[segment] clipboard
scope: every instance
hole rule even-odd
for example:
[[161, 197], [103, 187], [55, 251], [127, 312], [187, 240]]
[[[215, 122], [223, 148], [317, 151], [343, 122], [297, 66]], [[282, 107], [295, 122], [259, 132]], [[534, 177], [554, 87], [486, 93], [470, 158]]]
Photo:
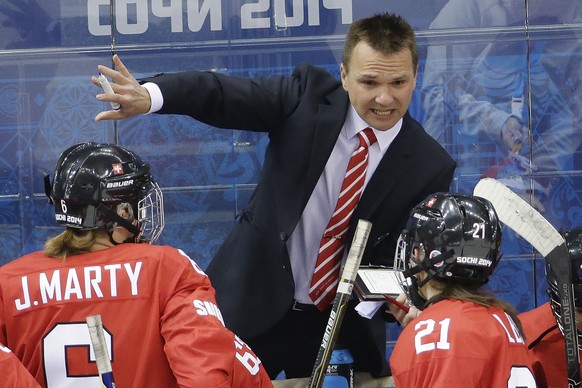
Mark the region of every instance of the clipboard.
[[357, 295], [360, 301], [385, 301], [385, 294], [396, 297], [402, 292], [402, 290], [398, 276], [395, 270], [382, 267], [378, 268], [372, 267], [363, 267], [358, 270], [356, 279], [354, 285], [355, 294]]

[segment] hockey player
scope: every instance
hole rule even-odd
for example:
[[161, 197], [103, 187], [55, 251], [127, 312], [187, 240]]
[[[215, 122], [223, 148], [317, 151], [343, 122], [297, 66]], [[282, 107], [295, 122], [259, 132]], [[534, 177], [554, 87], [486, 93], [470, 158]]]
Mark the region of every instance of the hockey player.
[[[534, 309], [519, 315], [526, 335], [528, 347], [533, 351], [535, 359], [534, 372], [539, 386], [551, 388], [568, 387], [568, 377], [565, 344], [561, 322], [561, 317], [562, 304], [559, 297], [557, 280], [554, 272], [550, 266], [546, 264], [546, 275], [548, 286], [549, 301]], [[582, 287], [582, 227], [578, 227], [563, 234], [568, 248], [572, 271], [572, 280], [574, 292], [576, 323], [578, 334], [578, 340], [579, 348], [582, 343]]]
[[527, 349], [518, 320], [511, 306], [482, 290], [499, 261], [498, 249], [501, 243], [501, 227], [494, 209], [490, 202], [482, 198], [445, 193], [437, 193], [428, 197], [412, 210], [406, 228], [400, 236], [394, 265], [402, 274], [408, 299], [421, 313], [407, 324], [398, 339], [390, 359], [393, 376], [397, 387], [536, 387], [532, 370], [532, 356]]
[[52, 184], [47, 180], [47, 192], [56, 210], [56, 222], [66, 227], [65, 231], [47, 241], [44, 250], [26, 255], [0, 268], [0, 342], [7, 344], [41, 385], [48, 387], [100, 387], [97, 369], [90, 351], [90, 337], [86, 322], [86, 316], [101, 314], [115, 381], [118, 387], [268, 387], [273, 386], [260, 361], [248, 346], [224, 326], [213, 288], [207, 276], [183, 251], [169, 246], [153, 246], [164, 226], [164, 217], [162, 192], [150, 173], [149, 166], [134, 153], [120, 146], [94, 143], [81, 143], [66, 149], [58, 161]]

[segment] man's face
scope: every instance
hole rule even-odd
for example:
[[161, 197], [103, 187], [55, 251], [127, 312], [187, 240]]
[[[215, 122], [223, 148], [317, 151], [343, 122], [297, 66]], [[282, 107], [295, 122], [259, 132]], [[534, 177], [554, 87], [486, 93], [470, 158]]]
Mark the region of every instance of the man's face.
[[386, 55], [372, 49], [367, 43], [362, 41], [355, 46], [352, 55], [348, 73], [343, 63], [340, 68], [343, 87], [348, 93], [351, 102], [359, 116], [371, 126], [379, 130], [387, 130], [394, 126], [397, 122], [407, 112], [416, 83], [416, 69], [413, 68], [411, 51], [406, 49], [402, 52]]

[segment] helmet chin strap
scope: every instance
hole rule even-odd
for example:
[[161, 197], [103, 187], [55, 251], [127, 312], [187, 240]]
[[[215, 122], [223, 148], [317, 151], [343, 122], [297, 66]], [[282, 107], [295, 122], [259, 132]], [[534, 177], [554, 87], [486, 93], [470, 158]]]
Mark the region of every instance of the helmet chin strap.
[[118, 242], [114, 240], [113, 235], [113, 230], [115, 223], [111, 222], [107, 224], [107, 231], [109, 238], [110, 242], [114, 245], [117, 245], [127, 243], [135, 243], [136, 241], [136, 235], [134, 234], [130, 237], [121, 242]]
[[135, 236], [139, 236], [141, 230], [126, 219], [122, 217], [115, 211], [109, 208], [101, 203], [97, 201], [93, 201], [93, 205], [95, 206], [98, 211], [106, 215], [113, 222], [118, 224], [126, 229]]
[[[107, 224], [107, 230], [109, 237], [111, 243], [115, 245], [126, 243], [131, 243], [135, 242], [141, 231], [138, 227], [134, 225], [126, 219], [120, 216], [117, 212], [106, 206], [100, 202], [90, 198], [84, 199], [90, 204], [94, 206], [99, 213], [105, 214], [110, 221]], [[124, 228], [131, 233], [134, 237], [130, 237], [122, 242], [116, 242], [113, 238], [113, 224], [117, 224]]]
[[416, 308], [420, 310], [424, 310], [427, 306], [427, 300], [420, 294], [419, 287], [419, 283], [416, 277], [412, 276], [414, 277], [409, 278], [409, 283], [410, 281], [408, 292], [407, 294], [409, 295], [412, 303]]
[[[412, 299], [411, 301], [416, 308], [422, 310], [428, 307], [428, 301], [420, 295], [419, 289], [421, 288], [437, 274], [433, 267], [434, 265], [445, 261], [452, 257], [455, 253], [453, 249], [450, 250], [427, 260], [421, 260], [419, 264], [413, 268], [408, 268], [403, 271], [403, 275], [407, 278], [409, 278], [411, 283], [409, 293]], [[422, 271], [425, 271], [427, 275], [423, 280], [419, 281], [415, 275]]]

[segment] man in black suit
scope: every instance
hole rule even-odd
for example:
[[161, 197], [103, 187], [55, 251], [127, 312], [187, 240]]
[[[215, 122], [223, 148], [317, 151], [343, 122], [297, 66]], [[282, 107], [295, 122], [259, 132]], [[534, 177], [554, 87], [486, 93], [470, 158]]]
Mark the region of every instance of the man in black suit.
[[[95, 120], [119, 119], [150, 112], [187, 115], [215, 127], [268, 132], [270, 140], [260, 180], [247, 207], [239, 212], [235, 227], [206, 269], [217, 292], [217, 298], [227, 326], [245, 340], [259, 356], [272, 379], [283, 369], [288, 377], [310, 376], [331, 307], [319, 312], [308, 295], [320, 240], [335, 206], [350, 154], [358, 143], [357, 132], [371, 126], [378, 140], [369, 147], [369, 163], [365, 189], [354, 212], [346, 241], [351, 241], [357, 219], [369, 219], [373, 224], [362, 264], [392, 265], [396, 241], [413, 206], [433, 192], [449, 190], [456, 164], [446, 152], [407, 112], [416, 82], [418, 56], [413, 29], [403, 18], [392, 14], [381, 14], [353, 22], [346, 37], [339, 80], [327, 72], [304, 63], [298, 65], [291, 76], [256, 79], [238, 78], [215, 73], [193, 71], [162, 75], [137, 82], [118, 58], [113, 56], [118, 71], [99, 65], [98, 70], [112, 78], [115, 95], [98, 94], [98, 100], [119, 102], [121, 110], [100, 112]], [[348, 347], [355, 359], [355, 371], [369, 372], [374, 377], [390, 375], [386, 356], [386, 325], [381, 313], [369, 320], [361, 317], [353, 309], [357, 301], [353, 301], [343, 323], [339, 340]]]

